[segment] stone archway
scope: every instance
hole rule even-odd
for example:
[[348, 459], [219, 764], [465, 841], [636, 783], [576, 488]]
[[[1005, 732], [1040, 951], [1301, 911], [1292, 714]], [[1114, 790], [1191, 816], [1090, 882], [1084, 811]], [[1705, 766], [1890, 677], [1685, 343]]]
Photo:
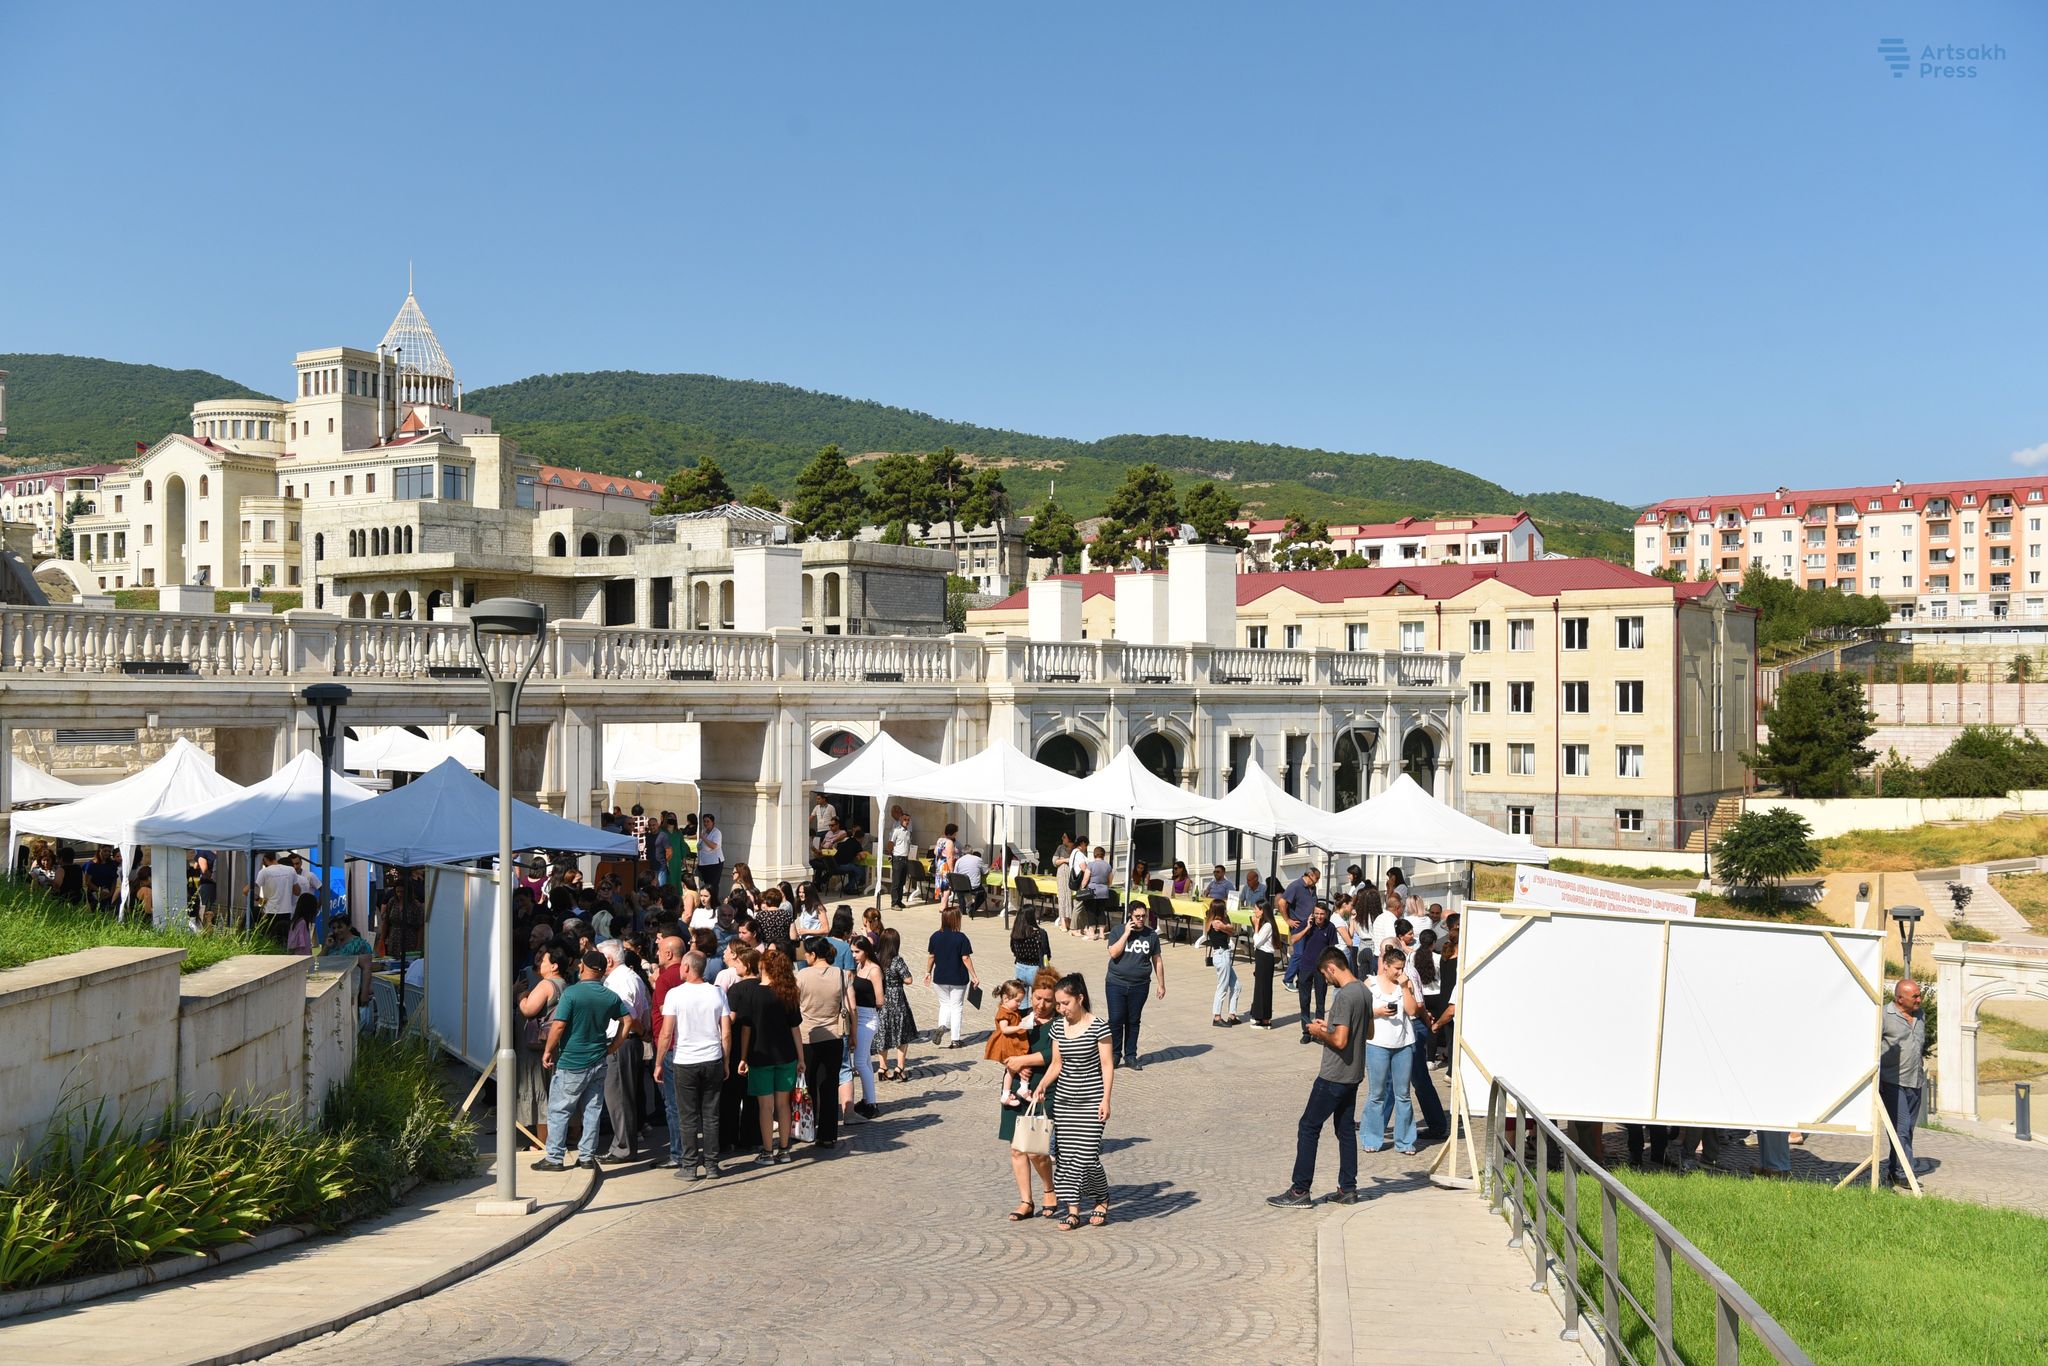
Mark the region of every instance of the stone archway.
[[[1131, 824], [1132, 858], [1144, 861], [1154, 873], [1171, 863], [1174, 829], [1173, 823], [1161, 821], [1138, 821]], [[1133, 751], [1141, 764], [1154, 776], [1178, 786], [1181, 780], [1181, 755], [1174, 739], [1155, 730], [1133, 743]]]
[[1978, 1039], [1983, 1004], [2004, 998], [2048, 1002], [2048, 949], [2017, 945], [1938, 941], [1931, 947], [1936, 967], [1938, 1086], [1936, 1108], [1939, 1114], [1978, 1119]]
[[1335, 749], [1334, 786], [1334, 809], [1341, 811], [1357, 805], [1371, 796], [1371, 782], [1379, 737], [1377, 728], [1354, 726], [1345, 730], [1338, 738]]
[[173, 474], [165, 481], [164, 522], [164, 572], [160, 583], [165, 586], [184, 585], [186, 576], [185, 553], [187, 533], [187, 510], [186, 485], [182, 476]]
[[1401, 771], [1412, 778], [1424, 791], [1435, 795], [1435, 787], [1439, 742], [1434, 732], [1424, 727], [1418, 727], [1409, 732], [1402, 742], [1401, 757]]
[[69, 585], [73, 591], [60, 599], [56, 593], [49, 593], [52, 601], [72, 601], [76, 595], [101, 593], [87, 566], [74, 560], [51, 559], [35, 564], [32, 575], [46, 591], [61, 587], [55, 581], [60, 580]]
[[[875, 831], [871, 798], [864, 796], [852, 796], [827, 792], [825, 797], [837, 814], [843, 827], [850, 831], [857, 825], [870, 834]], [[813, 741], [815, 748], [836, 759], [855, 753], [867, 743], [861, 736], [844, 727], [833, 727]]]
[[[1087, 814], [1060, 808], [1034, 808], [1033, 838], [1041, 858], [1041, 866], [1050, 867], [1050, 858], [1058, 847], [1061, 835], [1069, 832], [1086, 843], [1089, 818]], [[1034, 757], [1040, 763], [1071, 776], [1082, 777], [1093, 771], [1095, 758], [1087, 743], [1078, 737], [1063, 733], [1049, 737], [1039, 745]]]

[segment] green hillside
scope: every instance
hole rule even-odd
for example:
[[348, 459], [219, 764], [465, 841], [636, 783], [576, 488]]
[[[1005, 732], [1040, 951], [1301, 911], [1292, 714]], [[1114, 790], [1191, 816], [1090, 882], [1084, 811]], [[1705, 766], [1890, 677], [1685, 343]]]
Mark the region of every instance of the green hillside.
[[985, 462], [1009, 465], [1006, 481], [1023, 507], [1040, 503], [1055, 480], [1062, 504], [1081, 516], [1095, 514], [1128, 467], [1151, 460], [1173, 471], [1181, 484], [1212, 477], [1233, 484], [1251, 515], [1280, 516], [1298, 512], [1326, 520], [1371, 520], [1411, 514], [1511, 512], [1524, 507], [1538, 518], [1554, 551], [1628, 558], [1631, 509], [1603, 499], [1569, 492], [1520, 493], [1437, 462], [1178, 435], [1129, 435], [1084, 442], [951, 422], [914, 411], [777, 384], [699, 376], [607, 371], [539, 376], [470, 392], [466, 406], [491, 417], [527, 451], [550, 463], [656, 478], [709, 454], [739, 487], [761, 482], [786, 489], [808, 456], [829, 442], [852, 452], [924, 451], [950, 445]]
[[0, 354], [0, 370], [7, 370], [7, 436], [0, 440], [0, 454], [14, 468], [121, 461], [133, 456], [135, 441], [153, 442], [170, 431], [184, 429], [194, 402], [217, 398], [262, 397], [255, 390], [204, 370], [179, 370], [74, 356], [38, 354]]

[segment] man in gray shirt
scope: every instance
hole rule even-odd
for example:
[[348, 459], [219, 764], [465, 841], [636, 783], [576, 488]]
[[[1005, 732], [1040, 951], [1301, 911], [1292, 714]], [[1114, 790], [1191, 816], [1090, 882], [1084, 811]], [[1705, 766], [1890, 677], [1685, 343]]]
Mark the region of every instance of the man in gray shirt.
[[[1893, 1123], [1908, 1167], [1912, 1166], [1914, 1132], [1921, 1109], [1925, 1079], [1925, 1022], [1921, 1012], [1923, 989], [1919, 982], [1907, 977], [1896, 984], [1893, 1000], [1884, 1009], [1882, 1023], [1882, 1048], [1879, 1070], [1879, 1094]], [[1893, 1185], [1909, 1185], [1907, 1175], [1900, 1165], [1897, 1149], [1887, 1158], [1887, 1177]]]
[[1269, 1205], [1284, 1208], [1308, 1208], [1314, 1203], [1310, 1193], [1322, 1124], [1332, 1122], [1339, 1146], [1339, 1187], [1328, 1199], [1346, 1205], [1356, 1201], [1357, 1162], [1356, 1099], [1366, 1071], [1366, 1041], [1370, 1032], [1369, 992], [1354, 975], [1341, 949], [1332, 947], [1322, 952], [1315, 967], [1334, 991], [1323, 1019], [1310, 1021], [1306, 1026], [1312, 1039], [1324, 1047], [1317, 1076], [1298, 1125], [1296, 1157], [1289, 1190], [1268, 1200]]

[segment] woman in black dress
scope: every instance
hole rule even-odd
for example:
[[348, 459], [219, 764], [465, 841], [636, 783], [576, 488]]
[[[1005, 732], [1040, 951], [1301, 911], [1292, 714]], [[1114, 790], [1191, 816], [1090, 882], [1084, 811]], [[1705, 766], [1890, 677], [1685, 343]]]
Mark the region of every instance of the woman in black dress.
[[1053, 1060], [1046, 1074], [1033, 1090], [1034, 1100], [1041, 1100], [1057, 1085], [1054, 1104], [1055, 1194], [1069, 1208], [1061, 1229], [1071, 1232], [1084, 1226], [1083, 1202], [1093, 1205], [1084, 1224], [1097, 1228], [1108, 1220], [1108, 1186], [1100, 1155], [1103, 1134], [1112, 1110], [1113, 1062], [1108, 1022], [1092, 1014], [1087, 984], [1079, 974], [1060, 978], [1054, 1000], [1060, 1017], [1052, 1027]]

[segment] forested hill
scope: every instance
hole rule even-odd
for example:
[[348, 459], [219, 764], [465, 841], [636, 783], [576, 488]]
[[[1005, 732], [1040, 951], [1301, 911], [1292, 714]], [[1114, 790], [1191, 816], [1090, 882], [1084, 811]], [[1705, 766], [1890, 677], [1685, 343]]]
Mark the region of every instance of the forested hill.
[[1079, 516], [1096, 512], [1128, 467], [1151, 460], [1174, 472], [1178, 483], [1213, 478], [1231, 483], [1251, 515], [1280, 516], [1299, 511], [1326, 520], [1377, 519], [1409, 514], [1530, 512], [1541, 521], [1554, 549], [1627, 558], [1631, 508], [1578, 493], [1520, 493], [1437, 462], [1178, 435], [1118, 436], [1087, 443], [952, 422], [915, 411], [777, 384], [693, 375], [606, 371], [538, 376], [469, 393], [467, 407], [490, 417], [528, 451], [551, 463], [657, 478], [708, 453], [740, 488], [761, 482], [786, 490], [804, 461], [827, 442], [853, 453], [935, 450], [944, 445], [1011, 468], [1005, 479], [1022, 507], [1038, 504], [1056, 479], [1060, 501]]
[[186, 430], [192, 404], [214, 398], [262, 397], [254, 389], [204, 370], [177, 370], [84, 357], [47, 354], [0, 354], [0, 370], [7, 370], [6, 438], [0, 438], [0, 454], [11, 468], [77, 463], [110, 463], [132, 458], [135, 441], [153, 442], [173, 430]]

